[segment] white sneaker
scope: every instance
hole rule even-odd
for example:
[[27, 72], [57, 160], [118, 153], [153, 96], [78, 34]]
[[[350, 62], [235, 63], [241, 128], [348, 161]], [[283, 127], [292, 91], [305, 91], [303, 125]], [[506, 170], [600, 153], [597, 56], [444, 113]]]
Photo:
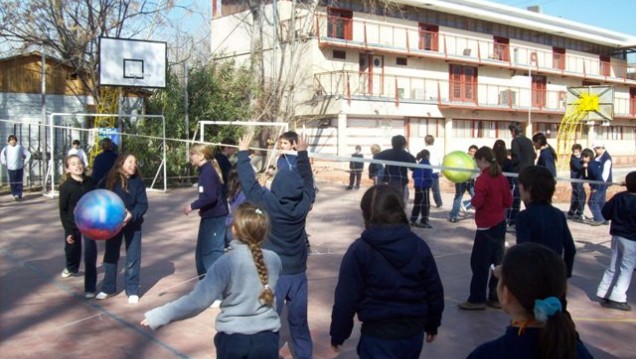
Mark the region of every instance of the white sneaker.
[[85, 292], [85, 298], [88, 299], [92, 299], [96, 297], [96, 294], [93, 292]]
[[103, 300], [109, 297], [110, 296], [109, 294], [104, 292], [101, 292], [97, 294], [95, 298], [99, 300]]
[[221, 303], [221, 301], [219, 300], [215, 300], [210, 307], [211, 308], [219, 308]]
[[136, 295], [132, 295], [128, 297], [128, 304], [137, 304], [139, 301], [139, 297]]
[[65, 268], [62, 272], [61, 275], [62, 278], [67, 278], [72, 276], [73, 274], [73, 273], [69, 271], [69, 270]]
[[466, 207], [462, 201], [460, 204], [460, 210], [462, 214], [466, 214], [467, 210]]

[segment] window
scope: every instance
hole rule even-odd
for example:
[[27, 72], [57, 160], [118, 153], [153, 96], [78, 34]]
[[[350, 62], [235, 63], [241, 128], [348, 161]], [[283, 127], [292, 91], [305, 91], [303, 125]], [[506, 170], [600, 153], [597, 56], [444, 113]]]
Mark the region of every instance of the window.
[[532, 106], [541, 108], [545, 107], [546, 103], [546, 85], [547, 81], [546, 76], [538, 75], [532, 75]]
[[561, 70], [565, 70], [565, 49], [556, 47], [554, 47], [553, 50], [553, 66], [551, 66], [555, 69]]
[[419, 26], [419, 49], [421, 50], [438, 51], [439, 45], [438, 46], [439, 30], [439, 26], [420, 23]]
[[342, 9], [328, 8], [328, 37], [348, 40], [352, 40], [352, 11]]
[[498, 123], [494, 121], [478, 120], [453, 120], [453, 134], [455, 138], [501, 138], [498, 135]]
[[504, 61], [510, 61], [509, 43], [509, 39], [507, 38], [500, 37], [494, 36], [494, 45], [492, 58], [497, 60]]
[[407, 58], [399, 57], [397, 58], [396, 59], [396, 65], [407, 66]]
[[636, 88], [630, 88], [630, 114], [632, 115], [636, 115]]
[[600, 67], [599, 72], [600, 70], [600, 75], [605, 76], [611, 76], [611, 61], [609, 56], [600, 56]]
[[333, 50], [333, 58], [336, 59], [346, 59], [346, 51], [338, 50]]
[[450, 93], [449, 96], [451, 101], [455, 101], [477, 103], [477, 68], [468, 66], [457, 65], [451, 64], [449, 70]]
[[610, 126], [604, 128], [603, 139], [608, 140], [623, 140], [624, 138], [623, 133], [624, 135], [624, 127], [622, 126]]
[[557, 137], [558, 130], [558, 126], [560, 126], [556, 123], [537, 123], [536, 126], [536, 132], [542, 132], [546, 137], [548, 139]]

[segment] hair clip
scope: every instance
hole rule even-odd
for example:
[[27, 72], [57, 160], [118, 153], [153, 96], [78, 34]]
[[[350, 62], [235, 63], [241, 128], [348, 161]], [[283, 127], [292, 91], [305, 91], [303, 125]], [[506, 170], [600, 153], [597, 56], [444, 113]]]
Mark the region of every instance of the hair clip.
[[256, 214], [261, 215], [264, 213], [258, 208], [256, 208], [255, 211]]
[[265, 284], [264, 287], [265, 290], [269, 290], [270, 288], [268, 284]]
[[546, 322], [548, 318], [552, 316], [556, 313], [562, 311], [561, 303], [559, 299], [553, 296], [541, 300], [539, 299], [535, 300], [534, 313], [535, 319], [541, 322]]

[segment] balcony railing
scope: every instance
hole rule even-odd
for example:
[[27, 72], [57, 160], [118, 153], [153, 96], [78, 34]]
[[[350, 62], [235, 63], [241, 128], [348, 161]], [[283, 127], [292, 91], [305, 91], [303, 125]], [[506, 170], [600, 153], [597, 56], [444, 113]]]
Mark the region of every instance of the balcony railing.
[[496, 43], [493, 39], [463, 36], [439, 32], [422, 31], [415, 22], [412, 26], [399, 25], [366, 19], [346, 18], [317, 13], [316, 29], [320, 45], [404, 53], [412, 56], [431, 57], [460, 60], [466, 62], [504, 66], [522, 69], [532, 67], [533, 71], [566, 75], [612, 82], [636, 84], [636, 65], [630, 65], [620, 60], [612, 59], [610, 63], [604, 62], [594, 55], [587, 56], [557, 53], [552, 50], [533, 48], [516, 44], [513, 38], [511, 44]]
[[[405, 102], [432, 103], [441, 106], [497, 110], [520, 110], [524, 111], [531, 107], [533, 111], [544, 112], [564, 112], [566, 108], [566, 91], [532, 90], [528, 87], [518, 87], [469, 82], [468, 83], [428, 78], [375, 74], [351, 71], [337, 71], [314, 74], [314, 85], [315, 93], [320, 96], [331, 96], [340, 95], [347, 99], [373, 98], [382, 99], [398, 103]], [[636, 113], [632, 112], [635, 100], [617, 98], [614, 102], [614, 114], [620, 116], [636, 117]]]

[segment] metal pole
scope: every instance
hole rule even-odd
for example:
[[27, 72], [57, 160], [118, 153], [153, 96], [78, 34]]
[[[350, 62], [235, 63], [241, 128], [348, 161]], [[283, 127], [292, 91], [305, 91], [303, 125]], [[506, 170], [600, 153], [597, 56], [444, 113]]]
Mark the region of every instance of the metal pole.
[[[41, 123], [46, 124], [47, 121], [46, 116], [46, 62], [44, 46], [43, 48], [42, 46], [41, 61], [42, 62], [41, 69]], [[44, 142], [43, 146], [42, 159], [40, 165], [40, 174], [46, 173], [47, 167], [47, 160], [48, 158], [46, 150], [47, 148], [47, 140], [46, 131], [45, 129]], [[42, 184], [41, 182], [43, 194], [46, 192], [46, 177], [42, 177]], [[42, 148], [41, 147], [38, 140], [38, 147]], [[40, 129], [38, 129], [38, 134], [40, 133]]]
[[526, 129], [526, 135], [528, 138], [532, 138], [532, 131], [533, 133], [532, 126], [532, 121], [531, 117], [533, 101], [533, 91], [532, 84], [533, 86], [532, 73], [532, 61], [533, 57], [531, 52], [530, 54], [529, 62], [528, 66], [529, 74], [529, 98], [528, 113], [528, 117]]

